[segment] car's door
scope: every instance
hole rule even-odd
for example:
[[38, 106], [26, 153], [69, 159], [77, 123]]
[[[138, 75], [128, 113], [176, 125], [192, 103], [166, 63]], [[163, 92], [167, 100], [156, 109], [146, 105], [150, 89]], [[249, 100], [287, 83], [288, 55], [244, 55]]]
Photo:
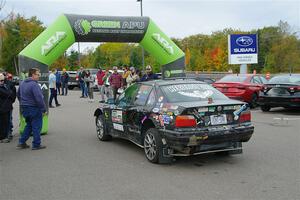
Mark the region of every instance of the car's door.
[[126, 125], [128, 129], [128, 132], [130, 139], [138, 143], [140, 143], [141, 135], [141, 131], [142, 123], [146, 120], [149, 115], [149, 113], [153, 106], [155, 102], [156, 97], [155, 95], [155, 91], [151, 85], [137, 84], [139, 87], [138, 86], [138, 91], [132, 103], [132, 106], [127, 107], [126, 112]]
[[127, 116], [127, 112], [126, 112], [129, 108], [133, 106], [133, 103], [138, 92], [139, 86], [135, 84], [126, 89], [117, 99], [115, 107], [112, 107], [110, 111], [111, 116], [112, 130], [113, 133], [120, 137], [128, 138], [129, 134], [128, 133]]

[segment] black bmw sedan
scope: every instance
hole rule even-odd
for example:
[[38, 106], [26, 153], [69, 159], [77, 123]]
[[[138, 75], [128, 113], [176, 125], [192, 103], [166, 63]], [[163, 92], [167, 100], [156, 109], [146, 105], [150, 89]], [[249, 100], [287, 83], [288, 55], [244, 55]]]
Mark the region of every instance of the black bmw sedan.
[[268, 84], [265, 84], [261, 92], [260, 93], [258, 103], [261, 106], [261, 110], [265, 112], [269, 111], [271, 108], [275, 107], [296, 108], [300, 109], [300, 74], [284, 74], [286, 75], [281, 75], [275, 76], [271, 79], [269, 80]]
[[150, 162], [157, 163], [170, 163], [174, 156], [184, 156], [215, 152], [225, 154], [235, 154], [242, 153], [242, 142], [248, 142], [253, 133], [254, 128], [251, 122], [251, 114], [247, 105], [243, 102], [230, 99], [211, 86], [205, 83], [193, 80], [185, 79], [179, 79], [175, 80], [157, 80], [146, 82], [137, 83], [129, 87], [117, 98], [116, 102], [102, 103], [94, 113], [98, 140], [104, 141], [110, 140], [114, 137], [123, 138], [131, 141], [140, 147], [144, 148], [145, 156]]

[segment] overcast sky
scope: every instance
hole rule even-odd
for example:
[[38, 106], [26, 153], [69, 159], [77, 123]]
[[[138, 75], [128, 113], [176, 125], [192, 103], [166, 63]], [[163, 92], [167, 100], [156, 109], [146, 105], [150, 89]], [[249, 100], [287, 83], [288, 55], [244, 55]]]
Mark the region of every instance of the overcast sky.
[[[280, 20], [288, 22], [293, 28], [295, 32], [300, 31], [300, 0], [229, 0], [143, 0], [143, 12], [144, 16], [148, 16], [170, 37], [183, 38], [197, 33], [208, 34], [226, 28], [232, 28], [247, 31], [254, 29], [262, 28], [266, 26], [276, 26]], [[0, 19], [11, 11], [23, 14], [27, 17], [33, 16], [37, 16], [46, 26], [52, 23], [60, 14], [65, 13], [92, 15], [117, 16], [140, 16], [140, 3], [135, 0], [40, 0], [7, 0], [4, 9], [0, 14]]]

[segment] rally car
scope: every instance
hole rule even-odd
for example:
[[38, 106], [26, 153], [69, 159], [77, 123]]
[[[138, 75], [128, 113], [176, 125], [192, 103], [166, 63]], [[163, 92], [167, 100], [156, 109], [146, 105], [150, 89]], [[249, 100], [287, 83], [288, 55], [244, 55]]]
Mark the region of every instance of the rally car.
[[228, 154], [233, 154], [242, 153], [242, 142], [248, 142], [253, 133], [254, 128], [251, 122], [251, 114], [248, 105], [240, 101], [230, 99], [213, 87], [203, 82], [186, 79], [179, 79], [175, 80], [156, 80], [137, 83], [130, 86], [119, 96], [115, 102], [111, 102], [100, 104], [99, 108], [94, 112], [97, 134], [98, 139], [102, 141], [110, 140], [114, 137], [123, 138], [131, 141], [144, 149], [145, 155], [150, 162], [157, 163], [168, 163], [172, 162], [174, 156], [184, 156], [215, 152], [222, 152]]

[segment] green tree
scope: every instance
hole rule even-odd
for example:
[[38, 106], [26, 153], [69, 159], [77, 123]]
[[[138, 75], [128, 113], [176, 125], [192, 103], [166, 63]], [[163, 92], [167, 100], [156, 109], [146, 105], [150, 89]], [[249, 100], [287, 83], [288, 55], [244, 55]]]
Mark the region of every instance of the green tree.
[[41, 22], [36, 17], [26, 18], [19, 14], [11, 13], [6, 20], [1, 21], [1, 29], [2, 42], [1, 55], [0, 66], [6, 70], [12, 73], [18, 73], [18, 63], [17, 56], [21, 50], [38, 36], [44, 29]]

